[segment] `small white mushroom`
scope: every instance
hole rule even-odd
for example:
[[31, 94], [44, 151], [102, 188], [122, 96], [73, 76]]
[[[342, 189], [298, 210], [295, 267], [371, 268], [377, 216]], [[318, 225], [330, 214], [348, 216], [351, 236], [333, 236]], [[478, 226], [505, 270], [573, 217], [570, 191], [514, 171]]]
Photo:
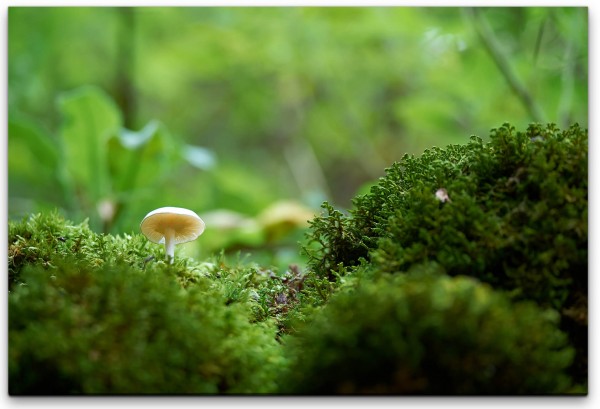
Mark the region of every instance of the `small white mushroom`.
[[140, 225], [141, 231], [151, 242], [165, 244], [165, 251], [170, 263], [173, 263], [175, 245], [195, 240], [200, 235], [204, 232], [205, 224], [203, 220], [194, 212], [185, 208], [171, 207], [162, 207], [151, 212], [146, 215]]
[[436, 198], [443, 203], [450, 201], [451, 201], [447, 191], [445, 188], [439, 188], [435, 193]]

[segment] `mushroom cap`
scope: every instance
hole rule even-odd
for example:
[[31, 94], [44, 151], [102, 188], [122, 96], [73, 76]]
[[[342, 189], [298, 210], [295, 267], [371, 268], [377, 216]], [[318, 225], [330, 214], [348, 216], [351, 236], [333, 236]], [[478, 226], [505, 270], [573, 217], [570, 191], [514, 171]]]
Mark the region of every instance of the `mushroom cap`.
[[168, 228], [174, 230], [175, 244], [185, 243], [194, 240], [205, 231], [205, 222], [194, 212], [185, 208], [173, 207], [162, 207], [147, 214], [141, 223], [140, 228], [142, 233], [152, 242], [161, 244], [165, 242], [165, 233]]

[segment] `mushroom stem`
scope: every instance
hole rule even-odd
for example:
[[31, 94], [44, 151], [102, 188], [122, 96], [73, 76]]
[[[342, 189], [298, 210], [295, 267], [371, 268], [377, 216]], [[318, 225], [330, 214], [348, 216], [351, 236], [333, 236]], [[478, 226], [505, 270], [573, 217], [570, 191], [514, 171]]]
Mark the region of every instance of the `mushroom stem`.
[[167, 229], [166, 229], [164, 234], [165, 244], [165, 249], [167, 257], [169, 261], [169, 265], [173, 263], [174, 255], [175, 243], [176, 245], [175, 236], [175, 232], [173, 229], [169, 228]]

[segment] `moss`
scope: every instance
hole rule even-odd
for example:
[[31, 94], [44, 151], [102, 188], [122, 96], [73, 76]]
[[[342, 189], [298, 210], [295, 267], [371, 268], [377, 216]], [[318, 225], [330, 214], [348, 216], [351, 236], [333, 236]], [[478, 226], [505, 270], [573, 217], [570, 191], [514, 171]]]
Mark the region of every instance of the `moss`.
[[54, 267], [56, 263], [66, 259], [73, 260], [93, 266], [98, 266], [108, 263], [123, 263], [136, 268], [143, 268], [148, 261], [164, 259], [161, 247], [151, 245], [146, 238], [138, 234], [109, 235], [95, 233], [89, 227], [87, 220], [77, 224], [65, 219], [55, 210], [55, 212], [34, 214], [20, 221], [13, 221], [9, 222], [8, 253], [9, 289], [23, 282], [21, 278], [21, 272], [24, 266], [33, 265], [49, 268]]
[[281, 348], [275, 339], [276, 327], [271, 321], [252, 323], [252, 311], [243, 303], [228, 303], [226, 294], [208, 279], [202, 280], [184, 290], [171, 275], [159, 268], [150, 268], [145, 271], [132, 269], [125, 265], [106, 264], [95, 269], [73, 260], [67, 260], [49, 271], [40, 267], [26, 268], [23, 273], [24, 284], [9, 295], [9, 390], [11, 394], [205, 394], [226, 393], [266, 393], [274, 391], [276, 369], [282, 365]]
[[[330, 275], [330, 270], [342, 262], [346, 266], [358, 264], [361, 257], [368, 259], [387, 271], [402, 271], [414, 264], [426, 261], [437, 261], [451, 274], [469, 274], [506, 289], [519, 289], [525, 297], [559, 308], [565, 305], [570, 294], [576, 292], [587, 293], [587, 132], [575, 125], [563, 133], [554, 126], [531, 125], [526, 132], [518, 132], [508, 124], [492, 131], [489, 144], [474, 136], [469, 144], [428, 150], [420, 157], [406, 156], [387, 170], [387, 175], [366, 195], [357, 197], [349, 216], [344, 216], [328, 204], [323, 204], [326, 214], [313, 220], [309, 239], [318, 244], [316, 248], [307, 250], [312, 257], [311, 267], [322, 275]], [[435, 195], [439, 189], [445, 189], [450, 199], [444, 203]]]
[[494, 394], [560, 394], [570, 390], [569, 378], [565, 372], [573, 358], [573, 349], [568, 346], [568, 338], [557, 327], [559, 316], [554, 310], [542, 310], [531, 302], [514, 303], [505, 295], [471, 278], [421, 273], [412, 273], [408, 275], [384, 276], [375, 280], [364, 280], [333, 295], [329, 303], [320, 310], [292, 336], [287, 339], [291, 362], [290, 369], [283, 385], [283, 392], [302, 394]]
[[221, 255], [202, 262], [178, 256], [173, 265], [165, 263], [162, 247], [151, 245], [139, 234], [117, 236], [96, 234], [85, 223], [75, 224], [54, 213], [33, 215], [21, 222], [9, 222], [9, 386], [11, 394], [164, 394], [267, 393], [276, 390], [276, 374], [284, 364], [281, 346], [277, 340], [286, 311], [261, 310], [259, 306], [271, 303], [281, 277], [269, 279], [262, 269], [250, 263], [229, 264]]
[[587, 134], [575, 127], [566, 132], [561, 133], [551, 127], [544, 129], [536, 125], [524, 133], [515, 132], [513, 128], [505, 127], [493, 132], [489, 146], [475, 144], [470, 170], [460, 177], [438, 183], [437, 187], [444, 187], [452, 200], [441, 204], [432, 191], [436, 185], [414, 187], [407, 194], [407, 207], [394, 210], [388, 219], [377, 248], [372, 253], [373, 259], [387, 271], [402, 270], [415, 263], [426, 261], [437, 261], [452, 275], [465, 272], [500, 288], [519, 291], [522, 297], [556, 308], [572, 305], [576, 295], [587, 294]]
[[[429, 149], [421, 157], [407, 156], [390, 167], [368, 194], [357, 197], [348, 215], [325, 203], [323, 215], [314, 219], [305, 249], [310, 258], [309, 269], [292, 266], [281, 272], [243, 259], [227, 260], [222, 254], [200, 261], [178, 256], [172, 265], [165, 263], [164, 250], [137, 234], [105, 235], [92, 232], [87, 224], [67, 221], [56, 212], [33, 215], [19, 222], [9, 222], [8, 263], [9, 311], [9, 389], [11, 394], [300, 393], [518, 394], [535, 393], [587, 393], [587, 132], [575, 125], [565, 132], [551, 126], [531, 125], [524, 133], [506, 125], [493, 131], [487, 144], [475, 136], [465, 145]], [[575, 359], [565, 342], [564, 333], [575, 350]]]
[[587, 194], [588, 132], [575, 124], [563, 132], [552, 124], [546, 125], [532, 124], [524, 132], [506, 124], [492, 131], [488, 142], [473, 136], [468, 144], [429, 149], [418, 157], [408, 155], [392, 165], [368, 194], [357, 197], [348, 215], [344, 215], [325, 202], [324, 214], [312, 221], [309, 237], [312, 245], [304, 247], [310, 257], [310, 267], [318, 276], [333, 279], [332, 270], [352, 271], [362, 258], [382, 272], [401, 274], [422, 263], [438, 263], [447, 275], [468, 275], [507, 291], [516, 299], [529, 300], [561, 311], [561, 328], [566, 330], [577, 349], [577, 359], [571, 373], [581, 382], [587, 382], [587, 305], [588, 283]]

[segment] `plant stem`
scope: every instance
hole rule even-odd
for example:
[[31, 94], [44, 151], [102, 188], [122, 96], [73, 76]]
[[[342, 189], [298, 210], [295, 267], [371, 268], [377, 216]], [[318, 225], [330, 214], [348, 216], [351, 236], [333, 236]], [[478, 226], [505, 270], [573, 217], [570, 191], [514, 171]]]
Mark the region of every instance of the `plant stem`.
[[570, 122], [570, 117], [574, 92], [575, 74], [574, 46], [572, 41], [568, 41], [565, 51], [564, 62], [564, 66], [561, 79], [562, 85], [562, 93], [559, 102], [557, 115], [559, 120], [559, 126], [568, 127]]
[[537, 103], [529, 91], [522, 82], [511, 65], [509, 60], [503, 51], [491, 27], [488, 22], [480, 13], [476, 8], [469, 8], [467, 13], [470, 17], [481, 41], [512, 90], [521, 101], [524, 106], [533, 120], [537, 122], [546, 122], [544, 113], [542, 109]]

